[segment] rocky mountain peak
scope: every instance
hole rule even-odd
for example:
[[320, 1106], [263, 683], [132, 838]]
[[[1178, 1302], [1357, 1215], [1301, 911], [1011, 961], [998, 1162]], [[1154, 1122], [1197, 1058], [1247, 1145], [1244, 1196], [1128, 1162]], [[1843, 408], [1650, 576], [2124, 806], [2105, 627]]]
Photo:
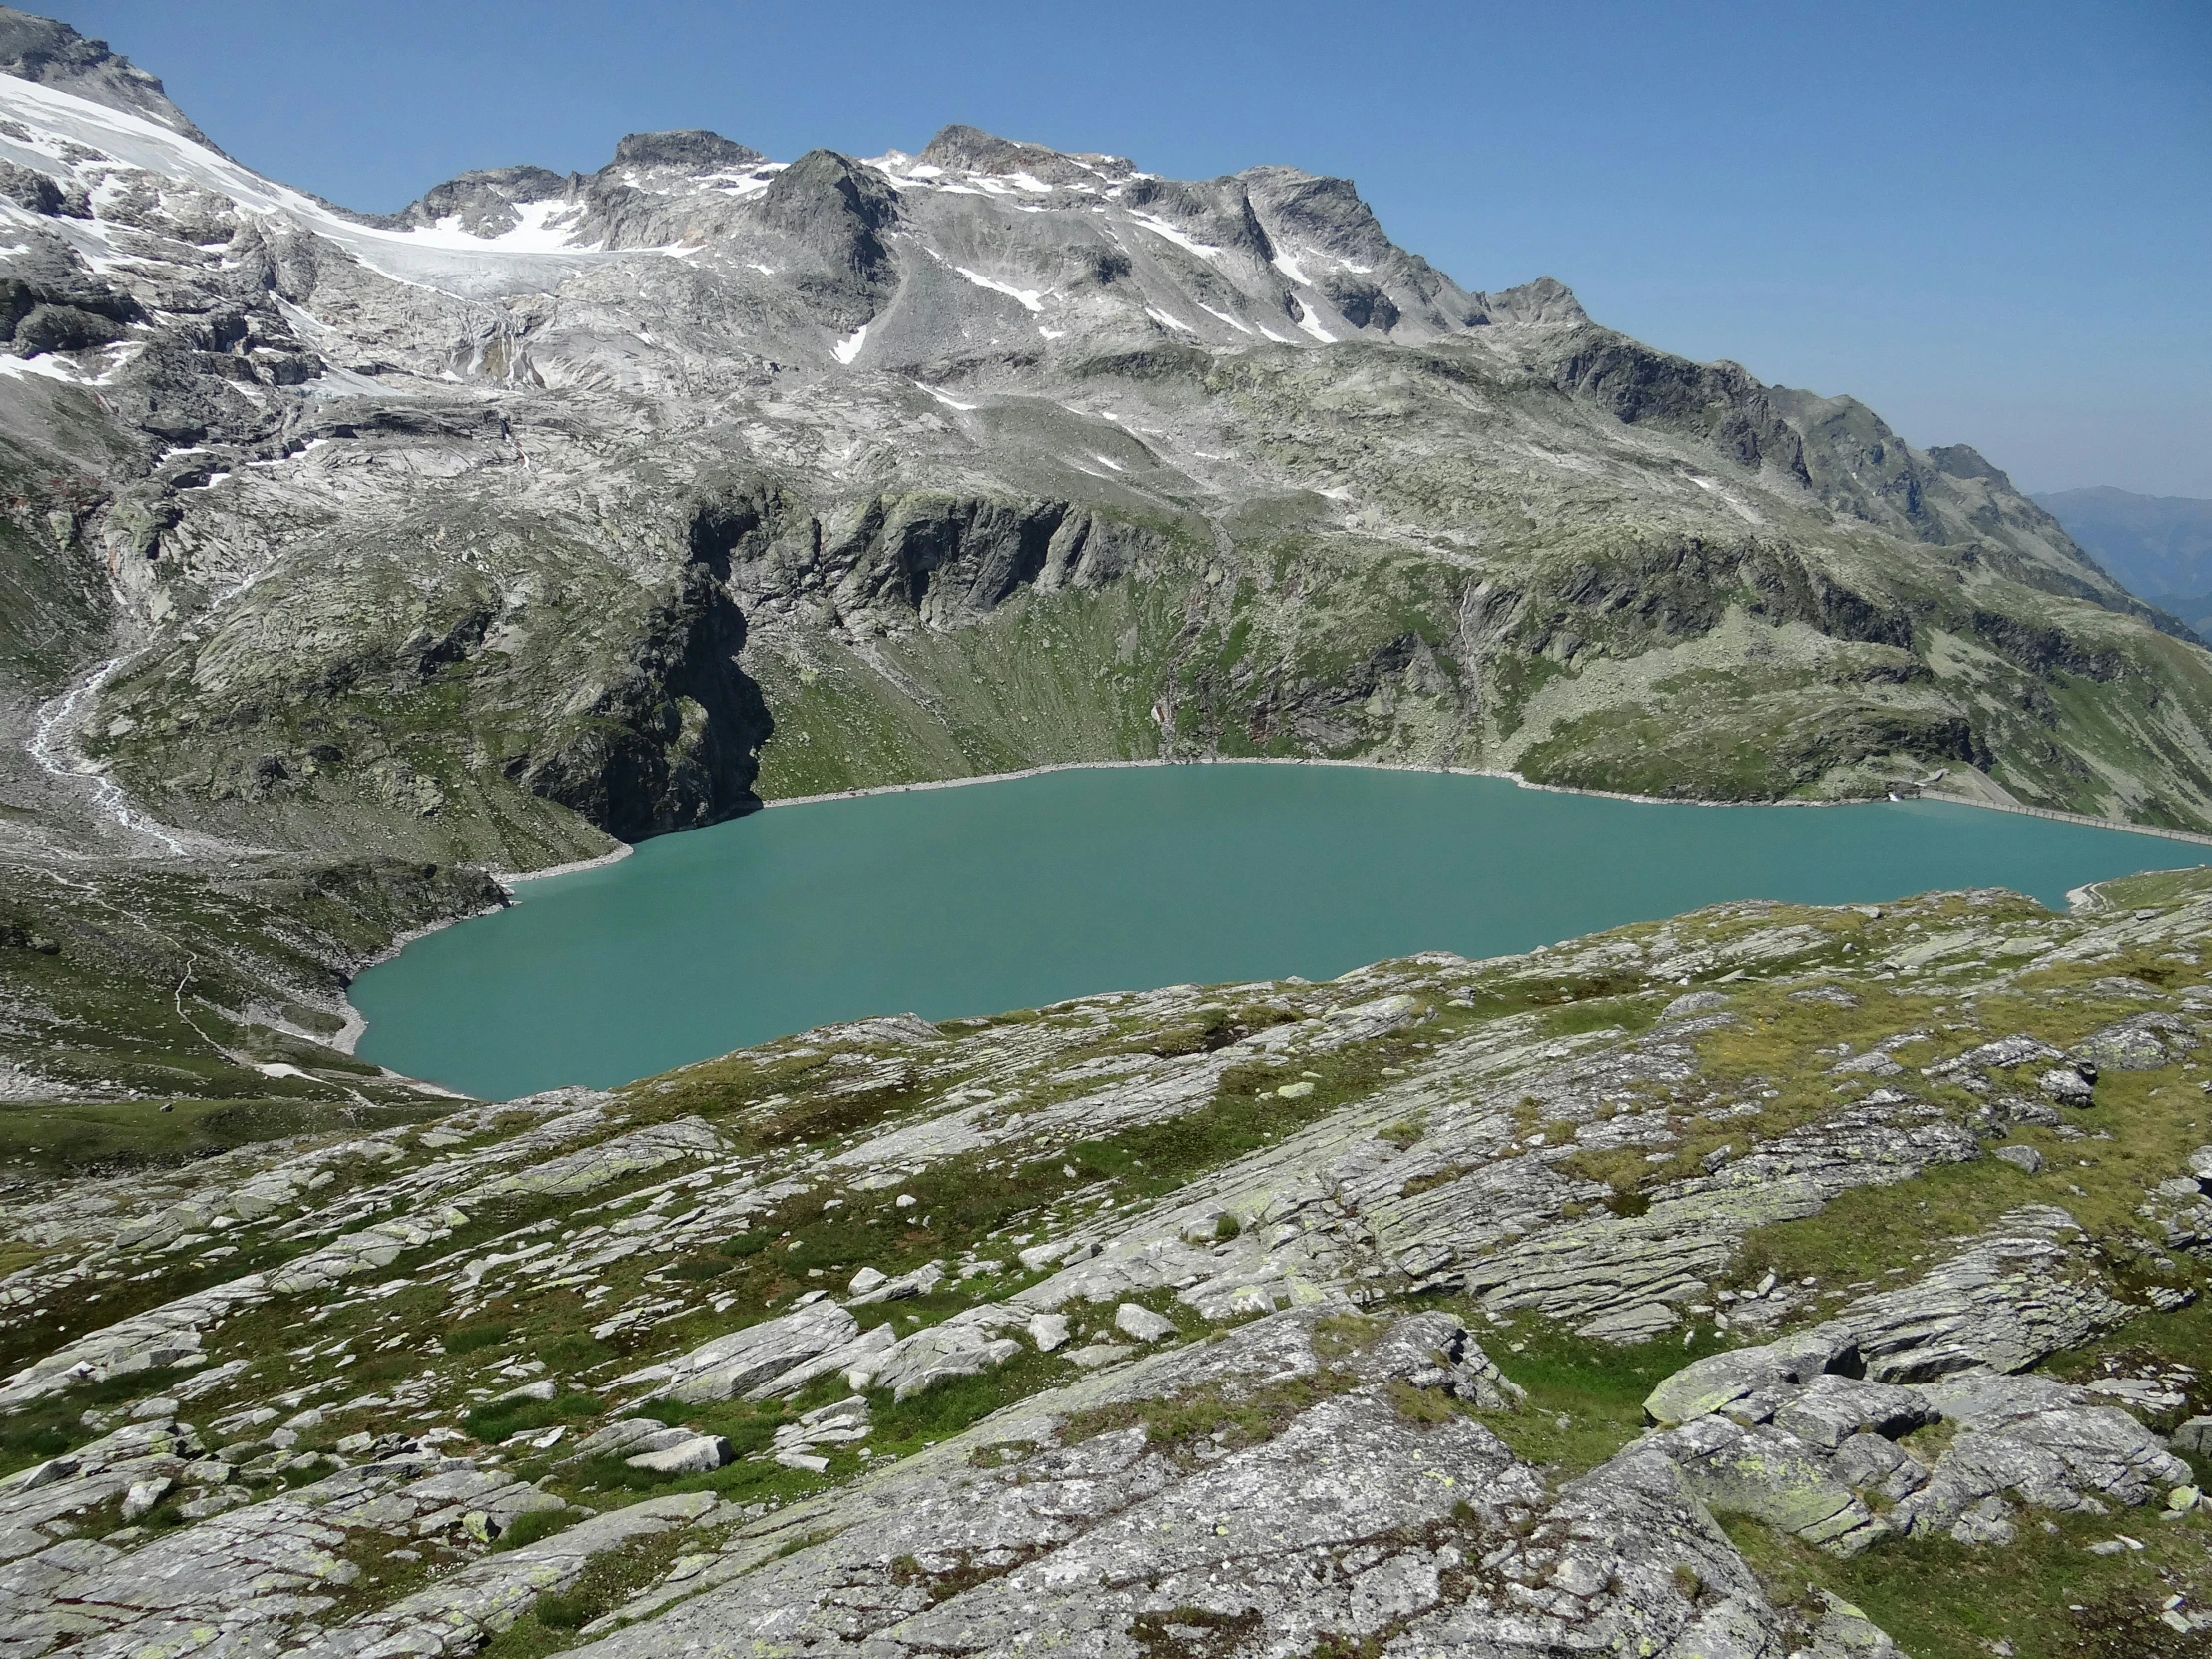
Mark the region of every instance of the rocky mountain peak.
[[1026, 174], [1048, 184], [1125, 180], [1136, 176], [1136, 169], [1126, 158], [1098, 153], [1064, 153], [1040, 144], [1004, 139], [964, 124], [952, 124], [939, 131], [915, 160], [917, 166], [996, 177]]
[[695, 176], [756, 167], [768, 159], [758, 151], [702, 128], [626, 134], [617, 144], [613, 160], [602, 174], [621, 169], [672, 170]]
[[1969, 444], [1960, 444], [1933, 447], [1927, 452], [1940, 471], [1954, 478], [1993, 480], [2009, 490], [2012, 486], [2008, 475], [1991, 463]]
[[1544, 276], [1530, 282], [1486, 295], [1492, 320], [1539, 326], [1578, 326], [1588, 324], [1590, 319], [1569, 287], [1550, 276]]
[[524, 164], [466, 172], [433, 188], [399, 214], [379, 223], [431, 226], [448, 221], [474, 237], [491, 238], [510, 232], [520, 224], [522, 205], [561, 196], [568, 190], [569, 180], [545, 168]]
[[168, 98], [161, 80], [110, 50], [105, 41], [85, 38], [65, 23], [0, 6], [0, 73], [62, 90], [95, 103], [149, 119], [213, 150], [213, 142]]
[[1256, 205], [1279, 229], [1301, 244], [1370, 269], [1398, 252], [1351, 180], [1313, 175], [1288, 166], [1265, 166], [1249, 169], [1236, 176]]

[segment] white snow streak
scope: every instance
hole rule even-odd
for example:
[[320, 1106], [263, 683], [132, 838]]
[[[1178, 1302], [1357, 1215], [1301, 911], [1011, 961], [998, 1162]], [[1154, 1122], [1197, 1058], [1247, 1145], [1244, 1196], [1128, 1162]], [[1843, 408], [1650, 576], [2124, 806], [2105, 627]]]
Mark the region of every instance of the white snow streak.
[[1200, 243], [1179, 229], [1153, 216], [1132, 211], [1128, 216], [1133, 223], [1192, 253], [1209, 260], [1217, 258], [1222, 252], [1219, 247]]
[[850, 365], [856, 358], [863, 347], [868, 330], [868, 325], [863, 324], [854, 333], [839, 341], [832, 348], [833, 354], [840, 363]]
[[[357, 224], [296, 191], [275, 183], [147, 118], [101, 105], [57, 89], [11, 77], [0, 77], [0, 109], [53, 140], [89, 146], [128, 167], [191, 183], [234, 202], [248, 214], [276, 216], [333, 242], [388, 278], [457, 293], [546, 290], [586, 264], [648, 252], [613, 253], [571, 248], [549, 221], [565, 204], [529, 204], [522, 223], [504, 239], [478, 239], [460, 231], [388, 230]], [[4, 148], [22, 155], [31, 148], [12, 142]]]
[[914, 384], [941, 404], [961, 412], [972, 412], [979, 408], [978, 404], [959, 401], [940, 389], [916, 380]]
[[1145, 308], [1146, 314], [1165, 326], [1188, 333], [1196, 333], [1196, 328], [1148, 304]]
[[965, 267], [954, 267], [955, 271], [972, 284], [1012, 297], [1033, 313], [1042, 310], [1041, 300], [1046, 290], [1024, 290], [985, 276]]
[[448, 250], [543, 253], [573, 252], [570, 240], [578, 207], [558, 199], [515, 204], [520, 223], [496, 237], [481, 237], [462, 229], [458, 213], [441, 218], [431, 227], [413, 227], [399, 234], [416, 243]]

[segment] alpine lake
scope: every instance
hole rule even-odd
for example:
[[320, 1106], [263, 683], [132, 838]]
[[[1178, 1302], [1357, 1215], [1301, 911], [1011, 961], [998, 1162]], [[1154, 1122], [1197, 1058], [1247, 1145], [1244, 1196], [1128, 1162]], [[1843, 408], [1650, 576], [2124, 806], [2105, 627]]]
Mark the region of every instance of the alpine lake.
[[1666, 805], [1534, 790], [1497, 777], [1287, 763], [1090, 769], [796, 804], [641, 844], [623, 861], [518, 884], [512, 906], [429, 934], [359, 977], [350, 996], [367, 1021], [361, 1057], [490, 1100], [568, 1084], [610, 1086], [821, 1024], [909, 1011], [933, 1020], [1038, 1006], [1080, 995], [1183, 983], [1331, 977], [1374, 961], [1433, 949], [1487, 958], [1723, 901], [1877, 902], [1934, 889], [2003, 886], [2063, 909], [2069, 889], [2128, 873], [2205, 862], [2200, 847], [2171, 839], [1925, 799], [1818, 807]]

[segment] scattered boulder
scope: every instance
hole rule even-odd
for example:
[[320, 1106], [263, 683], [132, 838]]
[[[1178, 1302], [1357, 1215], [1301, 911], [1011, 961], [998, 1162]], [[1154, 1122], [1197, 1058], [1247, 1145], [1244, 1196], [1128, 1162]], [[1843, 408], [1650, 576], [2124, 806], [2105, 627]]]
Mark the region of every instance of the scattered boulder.
[[1138, 1304], [1125, 1302], [1117, 1308], [1114, 1321], [1115, 1328], [1136, 1341], [1146, 1343], [1157, 1342], [1174, 1335], [1176, 1328], [1173, 1321]]
[[[933, 1262], [904, 1275], [893, 1278], [878, 1276], [870, 1288], [858, 1290], [848, 1298], [848, 1306], [859, 1307], [930, 1294], [945, 1277], [944, 1265]], [[853, 1285], [859, 1285], [857, 1275]]]
[[621, 1453], [676, 1443], [676, 1439], [665, 1436], [679, 1436], [686, 1433], [650, 1418], [624, 1418], [606, 1425], [577, 1444], [563, 1461], [574, 1462], [593, 1456]]
[[1661, 1013], [1661, 1020], [1675, 1020], [1726, 1009], [1730, 1003], [1729, 997], [1723, 993], [1712, 991], [1695, 991], [1673, 998]]
[[2177, 1015], [2160, 1012], [2138, 1013], [2101, 1029], [2077, 1045], [2077, 1053], [2094, 1064], [2122, 1071], [2159, 1069], [2168, 1064], [2174, 1053], [2191, 1051], [2199, 1045], [2191, 1022]]
[[[1714, 1354], [1671, 1375], [1644, 1401], [1645, 1421], [1663, 1427], [1684, 1424], [1805, 1382], [1826, 1372], [1854, 1373], [1859, 1367], [1857, 1339], [1848, 1327], [1829, 1322], [1771, 1344]], [[1771, 1416], [1772, 1403], [1764, 1409]]]
[[624, 1461], [630, 1466], [669, 1475], [697, 1472], [710, 1472], [731, 1462], [735, 1456], [730, 1442], [725, 1437], [677, 1430], [678, 1437], [673, 1443], [628, 1456]]
[[1093, 1343], [1069, 1351], [1067, 1358], [1079, 1368], [1089, 1370], [1113, 1364], [1125, 1359], [1135, 1351], [1129, 1345], [1108, 1343]]
[[2171, 1442], [2175, 1449], [2199, 1454], [2212, 1454], [2212, 1416], [2195, 1416], [2181, 1423], [2174, 1431]]
[[2038, 1081], [2041, 1088], [2060, 1104], [2076, 1107], [2086, 1107], [2094, 1104], [2094, 1073], [2069, 1065], [2051, 1068], [2042, 1073]]
[[957, 1319], [922, 1330], [898, 1343], [873, 1364], [870, 1385], [891, 1389], [894, 1399], [901, 1401], [948, 1378], [974, 1375], [997, 1368], [1020, 1351], [1020, 1345], [1011, 1339], [994, 1337], [984, 1323]]
[[1939, 1062], [1927, 1068], [1929, 1075], [1946, 1075], [1969, 1069], [1985, 1070], [2010, 1068], [2030, 1063], [2047, 1063], [2063, 1061], [2067, 1058], [2063, 1051], [2037, 1038], [2023, 1033], [2010, 1035], [1977, 1046], [1947, 1061]]
[[126, 1491], [121, 1507], [122, 1518], [127, 1522], [134, 1521], [151, 1511], [175, 1486], [176, 1482], [168, 1476], [157, 1476], [150, 1479], [133, 1483]]
[[801, 1364], [848, 1345], [858, 1334], [858, 1320], [844, 1308], [832, 1302], [823, 1301], [714, 1340], [671, 1363], [664, 1396], [687, 1402], [709, 1402], [734, 1398], [789, 1372]]

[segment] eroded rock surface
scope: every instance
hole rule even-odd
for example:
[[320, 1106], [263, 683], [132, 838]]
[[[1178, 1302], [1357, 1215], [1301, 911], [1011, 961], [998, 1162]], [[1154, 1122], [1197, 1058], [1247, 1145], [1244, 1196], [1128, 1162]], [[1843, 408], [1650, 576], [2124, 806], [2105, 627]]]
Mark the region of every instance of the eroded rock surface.
[[[1844, 1594], [1776, 1590], [1730, 1538], [1753, 1526], [1847, 1575], [1872, 1551], [2011, 1547], [2044, 1523], [2191, 1537], [2201, 1364], [2137, 1359], [2130, 1334], [2190, 1305], [2207, 1223], [2196, 1029], [2207, 1001], [2110, 971], [2119, 960], [2187, 967], [2212, 929], [2212, 901], [2055, 916], [2006, 895], [1973, 892], [1864, 911], [1737, 905], [1485, 964], [1423, 955], [1339, 979], [1099, 996], [1000, 1021], [874, 1021], [821, 1030], [614, 1091], [455, 1107], [420, 1123], [241, 1151], [148, 1181], [89, 1179], [67, 1199], [28, 1193], [5, 1218], [28, 1261], [0, 1283], [0, 1334], [15, 1347], [0, 1428], [50, 1437], [0, 1487], [0, 1583], [15, 1651], [467, 1653], [520, 1622], [537, 1646], [1008, 1651], [1026, 1630], [1107, 1652], [1182, 1641], [1230, 1654], [1368, 1643], [1389, 1653], [1627, 1648], [1656, 1654], [1880, 1652], [1881, 1632]], [[2150, 1012], [2164, 1064], [2101, 1067], [2087, 1105], [2042, 1092], [2044, 1071], [2084, 1076], [2086, 1041]], [[1557, 1390], [1558, 1367], [1644, 1367], [1643, 1413], [1592, 1423]], [[1924, 1189], [1977, 1219], [1955, 1234], [1910, 1224]]]

